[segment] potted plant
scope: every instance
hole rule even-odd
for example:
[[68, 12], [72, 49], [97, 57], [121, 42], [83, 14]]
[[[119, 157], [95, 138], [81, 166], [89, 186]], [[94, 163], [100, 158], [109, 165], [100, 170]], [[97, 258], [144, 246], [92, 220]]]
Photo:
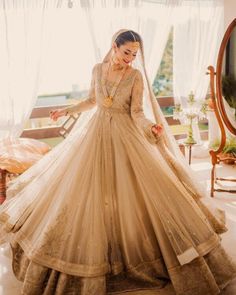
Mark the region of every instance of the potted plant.
[[[224, 147], [222, 152], [219, 155], [220, 159], [225, 161], [224, 162], [227, 164], [232, 165], [236, 163], [236, 138], [231, 136], [226, 139], [226, 143]], [[220, 145], [220, 140], [216, 140], [212, 145], [211, 148], [216, 149], [218, 149]]]

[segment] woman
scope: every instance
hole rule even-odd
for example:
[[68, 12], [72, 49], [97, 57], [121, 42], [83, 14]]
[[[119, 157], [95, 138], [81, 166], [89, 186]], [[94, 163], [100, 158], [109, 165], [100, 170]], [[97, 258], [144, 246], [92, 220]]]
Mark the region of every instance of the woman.
[[[89, 98], [75, 106], [53, 111], [50, 116], [55, 121], [61, 116], [91, 109], [96, 105], [97, 109], [83, 129], [75, 127], [66, 140], [25, 173], [10, 187], [9, 193], [15, 197], [5, 202], [0, 211], [1, 228], [0, 233], [0, 241], [10, 241], [13, 251], [13, 270], [18, 279], [23, 281], [22, 294], [65, 294], [100, 295], [127, 292], [134, 290], [162, 288], [169, 282], [173, 284], [176, 294], [193, 295], [211, 295], [218, 294], [236, 274], [236, 268], [220, 245], [219, 233], [226, 231], [225, 226], [203, 205], [198, 188], [188, 174], [190, 170], [176, 159], [180, 154], [168, 130], [160, 110], [155, 103], [147, 77], [144, 62], [142, 40], [136, 32], [129, 30], [122, 30], [113, 36], [112, 47], [102, 62], [94, 67]], [[147, 86], [148, 93], [157, 124], [145, 117], [142, 109], [143, 89]], [[142, 73], [131, 65], [140, 53]]]

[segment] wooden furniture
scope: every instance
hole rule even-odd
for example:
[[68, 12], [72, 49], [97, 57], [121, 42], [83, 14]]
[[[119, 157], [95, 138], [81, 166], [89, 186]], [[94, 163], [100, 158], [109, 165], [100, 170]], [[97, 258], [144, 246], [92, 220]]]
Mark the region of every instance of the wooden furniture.
[[192, 146], [196, 144], [194, 143], [190, 144], [183, 144], [188, 148], [189, 152], [188, 158], [189, 164], [190, 165], [191, 165], [192, 153]]
[[0, 204], [1, 204], [5, 201], [6, 197], [6, 179], [7, 171], [4, 169], [0, 169]]
[[69, 133], [74, 126], [81, 114], [82, 113], [75, 113], [75, 114], [68, 116], [68, 117], [63, 123], [60, 127], [59, 131], [59, 135], [63, 137], [64, 138], [66, 138]]
[[[66, 118], [64, 122], [60, 125], [55, 124], [51, 125], [52, 121], [50, 121], [50, 125], [46, 125], [44, 122], [42, 127], [31, 127], [23, 130], [21, 137], [25, 138], [42, 139], [57, 138], [64, 137], [65, 133], [64, 128], [68, 130], [71, 130], [79, 116], [77, 113]], [[68, 106], [67, 104], [60, 104], [62, 105], [57, 105], [34, 107], [31, 114], [30, 119], [34, 119], [33, 120], [49, 118], [50, 112], [50, 111]]]
[[[236, 194], [236, 189], [217, 188], [216, 186], [217, 182], [226, 181], [236, 182], [236, 178], [217, 177], [216, 168], [218, 164], [227, 163], [227, 161], [231, 161], [232, 163], [236, 164], [236, 158], [232, 156], [226, 156], [222, 157], [222, 153], [224, 148], [226, 144], [227, 134], [229, 134], [232, 136], [236, 136], [236, 118], [232, 119], [226, 109], [226, 102], [222, 92], [222, 74], [233, 74], [236, 80], [236, 61], [233, 65], [231, 64], [231, 73], [228, 66], [231, 63], [236, 60], [236, 51], [230, 53], [234, 55], [234, 58], [229, 61], [230, 42], [232, 46], [232, 42], [236, 43], [236, 19], [234, 19], [227, 29], [223, 38], [218, 54], [216, 71], [213, 66], [209, 66], [208, 68], [210, 76], [210, 82], [211, 98], [215, 114], [220, 128], [221, 134], [220, 144], [218, 150], [210, 150], [211, 160], [212, 164], [211, 177], [211, 197], [213, 197], [215, 191], [220, 192], [227, 192]], [[236, 96], [234, 98], [236, 101]], [[235, 91], [236, 94], [236, 88]]]
[[186, 148], [188, 151], [188, 161], [189, 165], [191, 165], [192, 157], [192, 147], [194, 146], [198, 146], [201, 144], [194, 143], [188, 144], [190, 143], [185, 143], [185, 140], [187, 139], [180, 139], [179, 141], [178, 139], [178, 144], [180, 149], [184, 156], [186, 155]]

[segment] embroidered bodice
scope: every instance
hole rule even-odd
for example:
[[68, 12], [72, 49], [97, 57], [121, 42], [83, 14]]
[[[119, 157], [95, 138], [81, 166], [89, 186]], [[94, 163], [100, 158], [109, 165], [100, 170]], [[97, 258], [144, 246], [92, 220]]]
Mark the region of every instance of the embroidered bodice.
[[[86, 111], [96, 106], [101, 109], [105, 109], [116, 112], [117, 111], [126, 113], [130, 114], [131, 117], [136, 125], [143, 130], [146, 135], [150, 141], [155, 142], [157, 137], [152, 133], [151, 128], [155, 123], [146, 118], [143, 111], [143, 80], [142, 75], [140, 71], [136, 69], [132, 69], [121, 81], [117, 89], [114, 97], [112, 106], [108, 108], [104, 107], [103, 103], [105, 98], [104, 93], [102, 89], [102, 78], [101, 80], [102, 72], [102, 63], [94, 65], [91, 84], [90, 88], [88, 98], [74, 105], [70, 106], [66, 108], [68, 114], [71, 114]], [[106, 87], [109, 94], [114, 84], [110, 81], [106, 81]]]

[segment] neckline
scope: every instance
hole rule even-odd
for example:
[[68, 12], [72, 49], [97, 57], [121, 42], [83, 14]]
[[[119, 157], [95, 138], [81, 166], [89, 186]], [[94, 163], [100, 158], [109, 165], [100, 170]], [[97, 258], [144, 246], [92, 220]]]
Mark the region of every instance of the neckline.
[[[129, 80], [132, 76], [134, 72], [135, 74], [135, 69], [131, 67], [130, 66], [131, 70], [130, 73], [128, 75], [124, 75], [121, 80], [120, 83], [125, 82], [123, 81]], [[101, 82], [103, 79], [103, 70], [104, 70], [103, 68], [104, 64], [107, 64], [105, 63], [101, 63], [100, 71], [101, 75], [100, 78], [101, 76]], [[107, 80], [105, 81], [111, 84], [117, 83], [115, 81]]]
[[[117, 79], [114, 81], [113, 81], [106, 79], [108, 72], [110, 68], [110, 64], [108, 64], [107, 63], [106, 68], [101, 67], [101, 77], [103, 93], [105, 97], [109, 97], [113, 98], [114, 97], [117, 90], [120, 84], [123, 80], [123, 78], [128, 69], [129, 68], [123, 68], [117, 76]], [[113, 84], [113, 86], [109, 94], [108, 93], [106, 86], [107, 83]]]
[[113, 72], [114, 71], [120, 71], [124, 69], [124, 66], [121, 65], [114, 62], [112, 58], [111, 57], [110, 66]]

